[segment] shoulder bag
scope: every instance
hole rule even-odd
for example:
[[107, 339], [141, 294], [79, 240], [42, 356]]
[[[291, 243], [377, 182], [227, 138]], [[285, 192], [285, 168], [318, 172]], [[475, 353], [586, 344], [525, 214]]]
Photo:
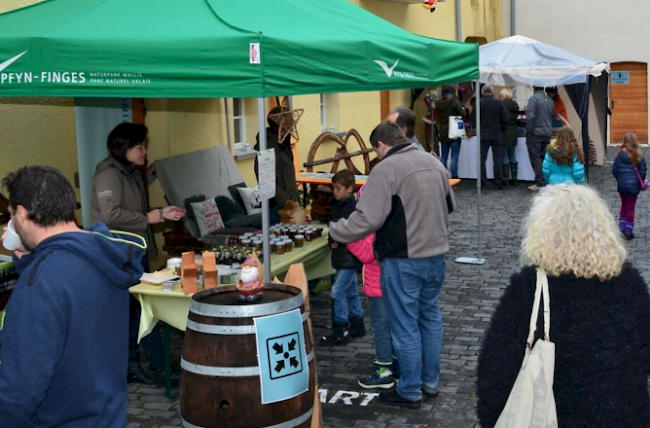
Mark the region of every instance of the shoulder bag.
[[[555, 356], [555, 345], [550, 340], [550, 309], [548, 281], [547, 275], [543, 269], [538, 268], [534, 304], [531, 316], [529, 332], [524, 359], [519, 373], [504, 408], [497, 421], [495, 428], [558, 428], [557, 415], [553, 387]], [[537, 340], [533, 347], [540, 303], [542, 295], [544, 307], [544, 338]]]
[[643, 180], [635, 164], [632, 164], [633, 167], [637, 175], [640, 185], [640, 190], [643, 191], [644, 191], [650, 187], [650, 181], [646, 180]]

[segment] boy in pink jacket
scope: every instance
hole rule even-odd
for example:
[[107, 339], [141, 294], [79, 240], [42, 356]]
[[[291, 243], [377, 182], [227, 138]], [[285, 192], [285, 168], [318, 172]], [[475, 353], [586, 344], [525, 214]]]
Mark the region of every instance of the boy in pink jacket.
[[[358, 384], [362, 387], [368, 389], [378, 388], [389, 389], [394, 385], [393, 376], [397, 376], [397, 361], [392, 354], [392, 341], [389, 329], [388, 321], [380, 287], [380, 277], [381, 273], [379, 264], [374, 255], [373, 244], [375, 235], [374, 233], [358, 241], [347, 244], [349, 251], [363, 263], [363, 291], [368, 296], [371, 325], [375, 341], [376, 355], [373, 372], [368, 376], [359, 377]], [[360, 200], [365, 185], [359, 189], [357, 196]]]

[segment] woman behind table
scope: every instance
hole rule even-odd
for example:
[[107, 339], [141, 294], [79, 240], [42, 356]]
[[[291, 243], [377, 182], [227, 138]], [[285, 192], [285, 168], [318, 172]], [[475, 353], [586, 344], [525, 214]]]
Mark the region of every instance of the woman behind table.
[[449, 121], [450, 116], [458, 116], [465, 117], [465, 111], [460, 102], [456, 96], [456, 85], [444, 85], [442, 88], [442, 97], [436, 101], [435, 106], [438, 113], [438, 119], [436, 126], [441, 146], [441, 160], [446, 167], [449, 157], [451, 151], [451, 161], [449, 167], [452, 178], [458, 178], [458, 164], [461, 142], [461, 138], [453, 139], [449, 139]]
[[[534, 200], [525, 225], [525, 234], [521, 248], [523, 269], [512, 277], [497, 307], [485, 336], [478, 362], [477, 397], [477, 413], [482, 428], [493, 428], [504, 407], [521, 366], [524, 355], [536, 284], [536, 268], [544, 269], [548, 276], [550, 295], [550, 340], [555, 343], [555, 369], [553, 390], [557, 407], [558, 425], [563, 428], [586, 427], [647, 427], [650, 420], [650, 399], [648, 393], [648, 375], [650, 371], [650, 297], [646, 283], [637, 269], [625, 262], [626, 252], [612, 216], [605, 203], [594, 190], [586, 186], [571, 184], [560, 184], [544, 188]], [[536, 339], [540, 336], [543, 315], [540, 310]]]
[[519, 113], [519, 105], [513, 99], [512, 89], [505, 88], [500, 91], [500, 98], [508, 111], [509, 119], [504, 135], [504, 144], [502, 165], [503, 167], [503, 185], [517, 185], [518, 164], [515, 153], [517, 144], [518, 136], [517, 120]]
[[[157, 209], [150, 209], [146, 196], [144, 179], [140, 167], [146, 164], [146, 143], [148, 130], [146, 126], [129, 123], [122, 123], [114, 128], [109, 135], [107, 143], [109, 156], [97, 165], [92, 181], [91, 219], [92, 223], [100, 221], [106, 224], [109, 228], [136, 233], [146, 239], [150, 254], [144, 256], [142, 262], [145, 272], [150, 272], [148, 255], [157, 253], [151, 225], [168, 220], [181, 220], [186, 210], [173, 206]], [[139, 363], [137, 338], [140, 318], [140, 304], [131, 296], [130, 349], [130, 379], [149, 383], [153, 380], [142, 368]], [[153, 372], [159, 379], [164, 371], [164, 359], [159, 331], [155, 331], [141, 340]]]

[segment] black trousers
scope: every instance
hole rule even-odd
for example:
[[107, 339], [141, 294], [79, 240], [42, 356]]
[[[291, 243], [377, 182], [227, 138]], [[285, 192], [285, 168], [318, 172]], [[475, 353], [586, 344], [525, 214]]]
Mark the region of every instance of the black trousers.
[[485, 165], [489, 149], [492, 148], [493, 166], [494, 182], [496, 186], [501, 186], [503, 178], [503, 171], [502, 167], [503, 151], [504, 145], [502, 140], [492, 139], [488, 140], [481, 140], [481, 181], [486, 184], [487, 178]]
[[542, 168], [543, 161], [546, 154], [547, 147], [550, 142], [550, 137], [545, 137], [528, 134], [526, 140], [529, 157], [531, 165], [535, 174], [535, 184], [543, 186], [546, 184], [543, 177]]

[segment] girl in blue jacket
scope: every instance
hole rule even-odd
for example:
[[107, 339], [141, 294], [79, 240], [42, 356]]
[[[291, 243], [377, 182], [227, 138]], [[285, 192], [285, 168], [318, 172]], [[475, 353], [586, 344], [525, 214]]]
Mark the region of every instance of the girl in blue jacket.
[[573, 131], [568, 127], [564, 127], [560, 129], [557, 140], [548, 146], [544, 161], [542, 167], [543, 176], [547, 184], [571, 183], [580, 184], [585, 184], [584, 169], [584, 156]]
[[621, 148], [615, 160], [612, 171], [617, 181], [617, 189], [620, 195], [621, 201], [619, 224], [620, 229], [624, 236], [628, 240], [633, 239], [634, 219], [634, 215], [636, 201], [641, 189], [641, 182], [645, 180], [647, 168], [645, 160], [640, 152], [640, 148], [636, 134], [632, 133], [627, 133], [624, 137]]

